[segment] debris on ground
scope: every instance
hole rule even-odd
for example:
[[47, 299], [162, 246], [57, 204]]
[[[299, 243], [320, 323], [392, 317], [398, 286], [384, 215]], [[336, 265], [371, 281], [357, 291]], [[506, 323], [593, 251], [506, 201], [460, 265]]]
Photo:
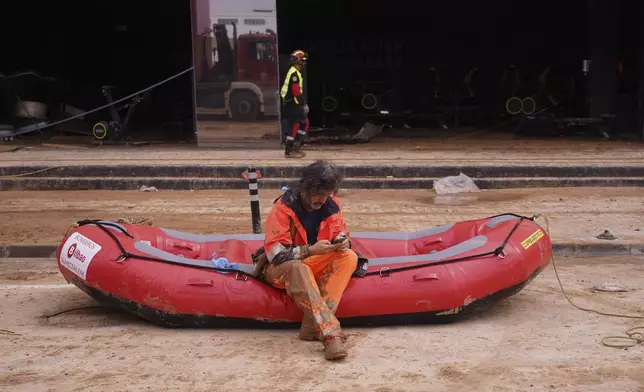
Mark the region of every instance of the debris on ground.
[[596, 236], [597, 239], [610, 240], [615, 240], [616, 238], [609, 230], [605, 230], [603, 233]]
[[451, 194], [460, 193], [479, 192], [480, 190], [477, 186], [472, 179], [463, 173], [461, 173], [457, 176], [450, 176], [439, 179], [433, 181], [433, 187], [437, 194]]
[[629, 290], [623, 285], [615, 283], [606, 282], [602, 284], [593, 288], [594, 291], [611, 292], [626, 292]]
[[117, 223], [125, 223], [130, 224], [145, 225], [150, 226], [154, 224], [154, 222], [153, 218], [149, 217], [138, 217], [134, 218], [130, 217], [120, 217], [122, 218], [118, 218]]
[[140, 191], [147, 192], [158, 192], [158, 190], [157, 188], [153, 186], [149, 187], [145, 185], [142, 185], [139, 189]]

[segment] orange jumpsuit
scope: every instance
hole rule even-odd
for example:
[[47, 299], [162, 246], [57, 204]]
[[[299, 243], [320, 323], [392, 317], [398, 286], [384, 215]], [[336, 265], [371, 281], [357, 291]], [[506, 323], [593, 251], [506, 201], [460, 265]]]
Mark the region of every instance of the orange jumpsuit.
[[[335, 314], [343, 293], [357, 267], [358, 257], [351, 249], [303, 258], [302, 246], [322, 240], [333, 241], [341, 232], [349, 236], [338, 199], [331, 195], [320, 209], [313, 213], [307, 213], [301, 205], [299, 195], [292, 191], [288, 191], [277, 200], [267, 218], [265, 230], [266, 234], [264, 249], [269, 262], [264, 274], [265, 281], [277, 288], [285, 289], [287, 293], [304, 313], [304, 320], [311, 320], [324, 339], [342, 336], [342, 331]], [[310, 216], [303, 225], [302, 221], [308, 214], [313, 214], [313, 224], [317, 229], [312, 233]]]

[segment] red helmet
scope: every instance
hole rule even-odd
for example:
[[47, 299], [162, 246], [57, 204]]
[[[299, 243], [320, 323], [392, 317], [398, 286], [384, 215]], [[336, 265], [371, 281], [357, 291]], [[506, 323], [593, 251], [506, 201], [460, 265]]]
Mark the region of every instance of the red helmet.
[[295, 64], [301, 62], [306, 62], [308, 59], [308, 55], [302, 50], [296, 50], [290, 54], [290, 60], [291, 64]]

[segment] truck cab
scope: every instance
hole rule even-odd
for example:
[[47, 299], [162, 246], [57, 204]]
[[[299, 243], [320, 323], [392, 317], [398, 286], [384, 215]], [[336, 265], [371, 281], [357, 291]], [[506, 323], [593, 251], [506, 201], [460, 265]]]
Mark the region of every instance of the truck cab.
[[223, 94], [223, 104], [229, 117], [235, 121], [256, 121], [263, 115], [278, 115], [279, 101], [278, 92], [279, 88], [277, 55], [276, 34], [270, 30], [263, 32], [253, 32], [237, 35], [236, 25], [232, 24], [232, 38], [228, 37], [227, 25], [221, 24], [213, 24], [213, 31], [217, 47], [212, 50], [216, 60], [214, 66], [208, 70], [197, 87], [202, 98], [204, 95]]

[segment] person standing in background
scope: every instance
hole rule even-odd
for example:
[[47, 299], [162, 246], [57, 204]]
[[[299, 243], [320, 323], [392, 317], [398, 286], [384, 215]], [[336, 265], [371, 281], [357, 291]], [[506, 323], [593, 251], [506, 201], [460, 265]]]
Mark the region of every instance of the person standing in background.
[[285, 151], [285, 158], [302, 158], [307, 155], [301, 151], [302, 140], [306, 133], [309, 127], [309, 122], [308, 117], [309, 109], [306, 98], [304, 82], [302, 75], [302, 70], [308, 58], [307, 54], [301, 50], [297, 50], [290, 54], [291, 66], [288, 71], [281, 89], [280, 94], [282, 100], [284, 104], [284, 114], [286, 118], [287, 130], [286, 142]]

